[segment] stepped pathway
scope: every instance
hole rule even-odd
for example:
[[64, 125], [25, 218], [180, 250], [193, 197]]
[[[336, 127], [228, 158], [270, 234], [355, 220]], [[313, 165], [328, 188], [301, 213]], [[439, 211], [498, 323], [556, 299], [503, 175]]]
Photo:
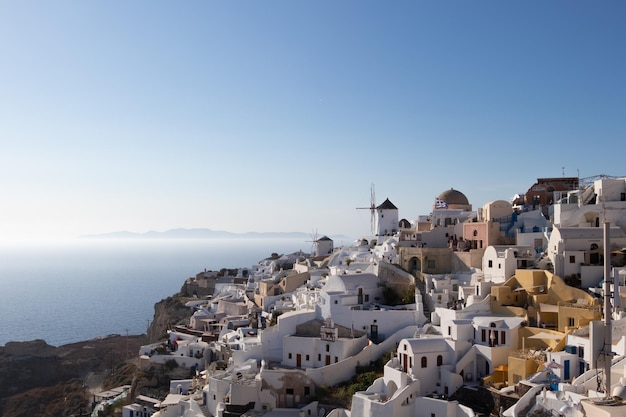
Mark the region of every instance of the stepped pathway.
[[424, 315], [425, 315], [427, 319], [427, 323], [430, 323], [431, 311], [428, 303], [426, 297], [425, 282], [417, 278], [415, 279], [416, 285], [416, 286], [419, 290], [422, 297], [422, 302], [424, 310]]
[[209, 408], [205, 405], [201, 405], [200, 408], [201, 411], [205, 417], [210, 417], [212, 416], [208, 409]]

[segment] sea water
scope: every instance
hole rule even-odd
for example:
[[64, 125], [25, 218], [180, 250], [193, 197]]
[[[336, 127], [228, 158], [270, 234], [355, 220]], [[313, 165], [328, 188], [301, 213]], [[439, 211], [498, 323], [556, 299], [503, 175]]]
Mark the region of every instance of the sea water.
[[144, 334], [153, 316], [155, 303], [178, 292], [186, 279], [204, 270], [217, 270], [224, 268], [250, 267], [273, 253], [291, 253], [301, 250], [310, 252], [310, 244], [301, 239], [77, 239], [69, 241], [49, 242], [0, 242], [0, 347], [11, 341], [42, 339], [55, 346], [113, 334]]

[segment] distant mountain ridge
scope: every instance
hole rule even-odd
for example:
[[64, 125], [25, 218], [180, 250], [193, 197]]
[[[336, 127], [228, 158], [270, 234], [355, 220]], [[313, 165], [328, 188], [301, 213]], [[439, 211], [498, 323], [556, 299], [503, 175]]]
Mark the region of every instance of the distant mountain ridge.
[[[149, 231], [144, 233], [140, 233], [125, 231], [111, 232], [109, 233], [86, 235], [80, 237], [85, 238], [122, 238], [177, 239], [224, 239], [247, 238], [252, 239], [256, 238], [261, 239], [299, 239], [303, 238], [312, 240], [312, 236], [310, 233], [298, 232], [255, 232], [237, 233], [220, 230], [213, 230], [205, 228], [193, 228], [189, 229], [183, 228], [177, 228], [164, 231]], [[339, 239], [348, 240], [349, 238], [343, 235], [327, 236], [333, 239]], [[319, 238], [325, 235], [318, 235]]]

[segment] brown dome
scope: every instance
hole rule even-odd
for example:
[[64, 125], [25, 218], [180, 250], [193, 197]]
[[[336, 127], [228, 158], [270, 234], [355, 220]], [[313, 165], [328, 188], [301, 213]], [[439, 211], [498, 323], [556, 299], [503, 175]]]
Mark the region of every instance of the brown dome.
[[446, 203], [446, 208], [455, 209], [460, 209], [468, 211], [471, 211], [471, 206], [466, 196], [462, 192], [452, 189], [445, 191], [438, 196], [437, 199], [438, 200]]

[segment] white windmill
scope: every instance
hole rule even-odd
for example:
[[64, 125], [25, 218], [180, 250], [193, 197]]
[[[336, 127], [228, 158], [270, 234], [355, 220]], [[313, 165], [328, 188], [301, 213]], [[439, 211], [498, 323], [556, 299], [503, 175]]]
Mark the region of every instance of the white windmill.
[[311, 242], [311, 248], [310, 252], [312, 257], [318, 256], [317, 251], [317, 243], [319, 239], [318, 238], [318, 233], [317, 229], [316, 229], [312, 231], [311, 236], [311, 240], [307, 241], [307, 242]]

